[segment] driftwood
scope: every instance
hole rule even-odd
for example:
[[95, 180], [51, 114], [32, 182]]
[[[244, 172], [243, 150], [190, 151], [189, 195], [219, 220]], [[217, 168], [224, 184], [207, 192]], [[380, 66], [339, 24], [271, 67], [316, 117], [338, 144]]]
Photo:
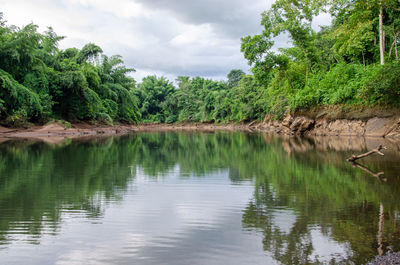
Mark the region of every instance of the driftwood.
[[378, 172], [376, 173], [371, 170], [368, 168], [356, 162], [352, 162], [352, 166], [355, 167], [357, 167], [366, 172], [377, 178], [379, 182], [383, 182], [382, 181], [386, 182], [387, 180], [386, 178], [382, 178], [382, 177], [384, 174], [384, 172]]
[[383, 149], [388, 149], [380, 144], [377, 148], [370, 151], [366, 153], [362, 154], [355, 156], [357, 155], [352, 155], [351, 157], [346, 160], [350, 162], [355, 162], [357, 160], [368, 156], [372, 154], [376, 153], [383, 156], [385, 155], [380, 151]]
[[254, 126], [253, 125], [257, 123], [257, 120], [255, 120], [251, 122], [247, 125], [249, 129], [250, 128], [251, 129], [252, 127], [256, 127]]

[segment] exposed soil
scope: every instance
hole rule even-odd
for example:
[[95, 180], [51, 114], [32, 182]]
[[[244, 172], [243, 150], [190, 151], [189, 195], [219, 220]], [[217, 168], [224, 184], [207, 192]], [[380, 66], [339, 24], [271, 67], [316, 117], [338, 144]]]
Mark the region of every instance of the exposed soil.
[[208, 131], [210, 132], [219, 130], [230, 131], [262, 131], [253, 125], [260, 124], [252, 122], [253, 123], [240, 123], [236, 124], [232, 123], [226, 124], [201, 123], [187, 123], [165, 124], [142, 124], [138, 126], [138, 131]]
[[111, 126], [82, 123], [72, 124], [72, 128], [67, 128], [64, 124], [55, 122], [41, 126], [33, 126], [26, 128], [12, 128], [0, 127], [0, 138], [46, 138], [50, 137], [73, 138], [85, 136], [105, 136], [126, 134], [134, 132], [163, 131], [214, 131], [218, 130], [233, 131], [265, 132], [269, 133], [293, 136], [295, 135], [318, 136], [346, 136], [390, 138], [400, 142], [400, 115], [393, 113], [387, 117], [374, 117], [366, 119], [338, 119], [330, 120], [323, 116], [315, 117], [303, 115], [288, 115], [281, 121], [274, 120], [267, 116], [262, 122], [255, 121], [248, 123], [234, 123], [224, 124], [202, 123], [153, 124], [149, 123], [136, 125], [119, 125]]
[[15, 138], [39, 138], [48, 141], [53, 141], [48, 139], [46, 139], [51, 137], [60, 139], [90, 136], [105, 136], [118, 135], [142, 131], [142, 132], [155, 131], [212, 131], [219, 130], [242, 131], [252, 131], [252, 128], [245, 124], [234, 124], [220, 125], [200, 123], [164, 124], [150, 124], [128, 125], [117, 125], [113, 126], [99, 125], [94, 125], [83, 123], [72, 124], [72, 128], [68, 128], [60, 123], [52, 123], [41, 126], [33, 126], [26, 128], [12, 128], [0, 127], [0, 139]]
[[42, 126], [33, 126], [26, 128], [10, 128], [0, 127], [0, 138], [46, 138], [51, 137], [72, 138], [84, 136], [97, 135], [111, 135], [127, 133], [138, 130], [137, 126], [130, 125], [112, 126], [102, 126], [86, 124], [75, 124], [70, 128], [65, 127], [65, 125], [58, 123], [53, 123]]

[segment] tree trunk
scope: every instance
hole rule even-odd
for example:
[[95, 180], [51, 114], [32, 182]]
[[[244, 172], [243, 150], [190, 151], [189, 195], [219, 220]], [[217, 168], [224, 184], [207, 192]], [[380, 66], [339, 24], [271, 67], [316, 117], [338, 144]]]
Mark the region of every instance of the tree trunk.
[[365, 69], [365, 67], [366, 65], [364, 53], [362, 50], [363, 65]]
[[385, 43], [383, 27], [383, 10], [382, 1], [380, 1], [380, 7], [379, 20], [380, 44], [380, 57], [381, 65], [384, 65], [385, 61], [384, 59], [385, 47]]
[[400, 31], [398, 31], [395, 36], [394, 40], [391, 46], [389, 53], [389, 57], [391, 57], [394, 46], [397, 44], [397, 39], [400, 34]]

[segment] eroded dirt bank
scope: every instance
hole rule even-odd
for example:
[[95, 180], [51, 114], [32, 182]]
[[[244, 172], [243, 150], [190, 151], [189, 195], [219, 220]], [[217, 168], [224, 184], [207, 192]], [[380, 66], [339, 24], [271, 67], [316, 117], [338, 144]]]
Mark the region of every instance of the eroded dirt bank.
[[71, 128], [66, 128], [63, 124], [57, 123], [53, 123], [42, 126], [34, 126], [26, 128], [12, 128], [0, 127], [0, 138], [27, 138], [58, 137], [73, 138], [85, 136], [104, 136], [125, 134], [133, 132], [146, 131], [215, 131], [217, 130], [266, 132], [275, 134], [288, 135], [323, 136], [343, 136], [366, 137], [380, 137], [388, 138], [400, 141], [400, 114], [389, 117], [385, 117], [381, 118], [377, 117], [362, 120], [352, 119], [342, 119], [330, 120], [323, 118], [315, 119], [304, 116], [296, 116], [288, 115], [281, 121], [270, 119], [266, 117], [263, 122], [257, 122], [234, 124], [186, 123], [176, 124], [151, 124], [129, 125], [104, 126], [85, 124], [73, 124]]
[[296, 116], [288, 115], [281, 121], [271, 120], [267, 118], [261, 123], [254, 126], [259, 130], [288, 135], [328, 136], [352, 136], [375, 137], [383, 137], [387, 138], [400, 139], [400, 114], [382, 118], [376, 117], [363, 120], [351, 119], [344, 119], [328, 120], [324, 118], [317, 119], [313, 119], [306, 116]]

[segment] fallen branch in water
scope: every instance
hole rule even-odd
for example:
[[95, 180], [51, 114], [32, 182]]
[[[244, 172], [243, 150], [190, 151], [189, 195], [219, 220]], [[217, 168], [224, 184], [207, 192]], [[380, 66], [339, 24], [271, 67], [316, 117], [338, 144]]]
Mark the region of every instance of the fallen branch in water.
[[352, 155], [349, 159], [348, 157], [347, 161], [353, 162], [357, 160], [368, 156], [372, 154], [376, 153], [383, 156], [385, 155], [380, 151], [383, 149], [388, 149], [380, 144], [377, 148], [370, 151], [366, 153], [359, 155]]

